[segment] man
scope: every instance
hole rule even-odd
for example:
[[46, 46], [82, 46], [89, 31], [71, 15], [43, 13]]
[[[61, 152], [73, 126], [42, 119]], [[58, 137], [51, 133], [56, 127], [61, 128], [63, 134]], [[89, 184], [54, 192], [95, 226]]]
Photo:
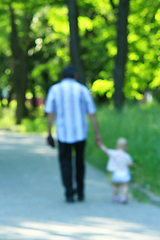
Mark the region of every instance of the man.
[[[96, 112], [95, 105], [88, 88], [77, 81], [77, 76], [75, 67], [69, 66], [64, 69], [62, 73], [63, 77], [60, 83], [53, 85], [49, 90], [46, 100], [45, 107], [45, 111], [47, 114], [48, 125], [48, 129], [49, 139], [51, 136], [51, 129], [54, 115], [56, 119], [56, 127], [58, 143], [59, 153], [59, 158], [62, 176], [62, 179], [65, 190], [66, 202], [74, 202], [74, 194], [77, 193], [79, 202], [84, 200], [84, 174], [85, 170], [84, 161], [84, 155], [85, 145], [87, 137], [87, 125], [86, 114], [89, 114], [94, 130], [95, 134], [95, 142], [98, 146], [101, 142], [101, 137], [99, 132], [96, 118], [95, 113]], [[75, 190], [73, 189], [72, 180], [72, 147], [74, 147], [76, 155], [75, 157], [76, 179], [77, 189]]]

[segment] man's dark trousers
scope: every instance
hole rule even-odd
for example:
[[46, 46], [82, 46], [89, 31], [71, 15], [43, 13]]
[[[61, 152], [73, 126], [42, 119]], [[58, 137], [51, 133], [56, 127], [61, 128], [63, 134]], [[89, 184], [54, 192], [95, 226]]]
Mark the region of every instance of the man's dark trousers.
[[73, 172], [72, 165], [72, 147], [74, 147], [76, 155], [75, 158], [76, 177], [77, 189], [76, 188], [78, 196], [79, 197], [83, 197], [84, 191], [84, 174], [85, 170], [84, 161], [84, 155], [85, 145], [86, 141], [82, 141], [71, 144], [59, 142], [59, 158], [61, 170], [62, 178], [63, 185], [65, 186], [66, 192], [65, 191], [66, 197], [72, 197], [74, 193], [72, 179]]

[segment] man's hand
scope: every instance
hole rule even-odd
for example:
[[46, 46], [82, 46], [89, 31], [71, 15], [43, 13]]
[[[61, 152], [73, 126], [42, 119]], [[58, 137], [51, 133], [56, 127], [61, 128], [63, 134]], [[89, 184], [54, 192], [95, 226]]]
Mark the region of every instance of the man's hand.
[[54, 139], [53, 139], [52, 135], [49, 135], [47, 138], [47, 144], [51, 146], [51, 147], [55, 147]]
[[53, 138], [51, 134], [52, 122], [53, 122], [54, 114], [55, 113], [50, 113], [48, 114], [47, 115], [47, 119], [48, 127], [48, 131], [47, 144], [53, 147], [55, 147], [54, 139]]

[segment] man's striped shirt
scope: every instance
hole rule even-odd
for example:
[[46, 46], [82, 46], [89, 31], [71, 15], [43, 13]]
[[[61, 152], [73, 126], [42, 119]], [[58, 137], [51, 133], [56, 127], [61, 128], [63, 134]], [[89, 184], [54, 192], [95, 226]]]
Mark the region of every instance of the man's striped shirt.
[[87, 137], [88, 128], [87, 123], [86, 114], [94, 114], [96, 111], [95, 105], [91, 95], [87, 87], [78, 82], [74, 79], [70, 78], [64, 78], [61, 82], [54, 85], [50, 88], [46, 99], [45, 108], [46, 113], [56, 113], [56, 125], [57, 137], [60, 142], [69, 143], [73, 143], [85, 140]]

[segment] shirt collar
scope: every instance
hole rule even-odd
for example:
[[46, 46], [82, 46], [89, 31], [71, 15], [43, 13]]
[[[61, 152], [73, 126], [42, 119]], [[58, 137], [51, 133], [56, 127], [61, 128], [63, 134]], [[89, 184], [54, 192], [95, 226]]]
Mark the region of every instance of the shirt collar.
[[64, 78], [60, 81], [78, 81], [76, 79], [72, 78]]

